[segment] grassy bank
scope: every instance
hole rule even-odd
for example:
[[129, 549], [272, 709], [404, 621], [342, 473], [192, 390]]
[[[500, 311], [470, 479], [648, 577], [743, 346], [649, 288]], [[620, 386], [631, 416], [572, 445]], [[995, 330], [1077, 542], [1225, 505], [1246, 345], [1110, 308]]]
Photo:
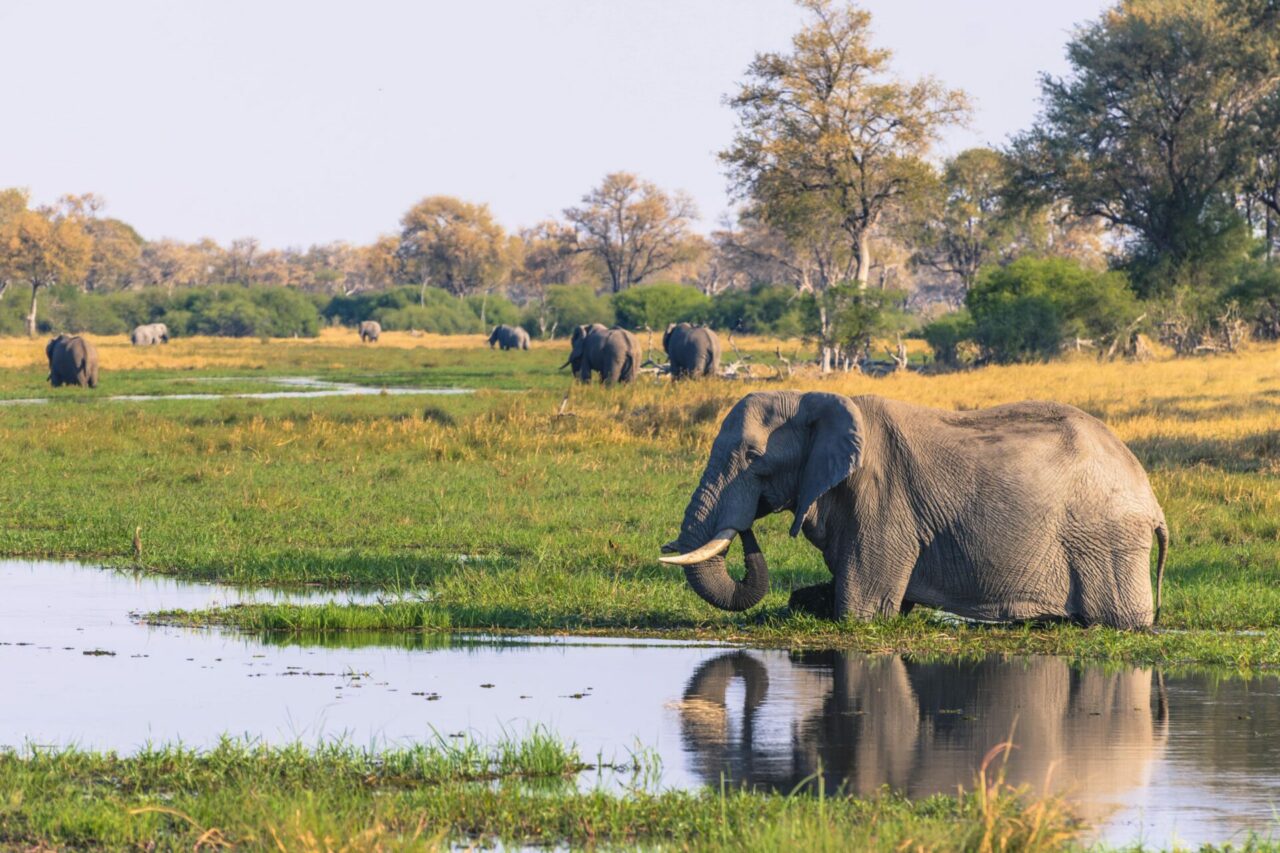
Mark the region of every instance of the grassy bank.
[[544, 736], [486, 748], [441, 744], [400, 752], [374, 753], [342, 747], [317, 749], [252, 747], [230, 742], [206, 753], [162, 748], [127, 757], [71, 751], [0, 754], [0, 847], [24, 849], [206, 849], [341, 850], [448, 849], [450, 844], [497, 840], [509, 845], [638, 846], [677, 850], [1052, 850], [1070, 842], [1077, 830], [1059, 802], [1019, 798], [996, 781], [981, 780], [974, 793], [910, 802], [887, 794], [876, 798], [788, 796], [738, 791], [675, 792], [579, 790], [572, 780], [582, 765], [573, 749]]
[[[0, 464], [15, 475], [0, 481], [0, 553], [133, 564], [132, 531], [142, 527], [141, 565], [151, 570], [242, 583], [314, 583], [432, 591], [429, 604], [351, 610], [264, 608], [203, 616], [256, 628], [317, 631], [386, 628], [628, 632], [906, 651], [1001, 649], [1168, 661], [1217, 661], [1252, 667], [1280, 667], [1280, 348], [1258, 347], [1241, 356], [1100, 365], [1090, 360], [981, 370], [944, 376], [802, 377], [764, 383], [650, 383], [616, 389], [574, 387], [564, 410], [563, 342], [516, 354], [436, 345], [370, 346], [325, 338], [316, 342], [194, 341], [120, 353], [98, 393], [59, 388], [51, 405], [0, 409]], [[814, 548], [786, 536], [787, 519], [774, 515], [756, 527], [773, 569], [773, 591], [758, 610], [738, 615], [714, 612], [687, 590], [680, 570], [657, 564], [658, 544], [672, 538], [724, 411], [750, 388], [792, 387], [879, 394], [945, 408], [970, 408], [1031, 397], [1074, 403], [1108, 422], [1146, 464], [1173, 531], [1163, 625], [1180, 633], [1146, 636], [1093, 630], [954, 628], [920, 616], [867, 626], [837, 626], [787, 613], [788, 591], [828, 577]], [[420, 385], [463, 384], [480, 390], [463, 398], [394, 397], [110, 403], [100, 397], [129, 382], [158, 384], [207, 376], [301, 375]], [[42, 376], [39, 366], [2, 365], [24, 342], [0, 342], [0, 394], [27, 396]], [[773, 342], [746, 342], [764, 360]]]

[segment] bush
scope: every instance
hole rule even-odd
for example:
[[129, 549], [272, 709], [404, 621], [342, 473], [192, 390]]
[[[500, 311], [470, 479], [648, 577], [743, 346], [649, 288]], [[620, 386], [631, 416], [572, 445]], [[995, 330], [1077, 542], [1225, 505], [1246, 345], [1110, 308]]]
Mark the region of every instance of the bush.
[[663, 330], [671, 322], [703, 322], [709, 317], [710, 299], [692, 286], [670, 283], [655, 283], [634, 287], [613, 296], [613, 305], [619, 325], [637, 330], [646, 326], [652, 329]]
[[728, 290], [713, 296], [707, 314], [707, 322], [714, 327], [750, 334], [766, 334], [781, 337], [799, 337], [803, 332], [804, 322], [801, 305], [793, 288], [775, 284], [757, 283], [748, 290]]
[[532, 302], [526, 306], [521, 319], [521, 324], [532, 337], [542, 337], [542, 323], [549, 332], [554, 327], [556, 336], [569, 336], [576, 325], [599, 323], [609, 326], [615, 324], [615, 313], [609, 298], [605, 296], [598, 296], [592, 286], [583, 284], [569, 285], [552, 285], [547, 288], [545, 302], [540, 304]]
[[1265, 340], [1280, 340], [1280, 265], [1273, 263], [1257, 262], [1248, 265], [1241, 272], [1234, 283], [1226, 289], [1221, 300], [1225, 307], [1233, 303], [1238, 306], [1240, 316], [1250, 327], [1253, 337]]
[[819, 306], [825, 306], [828, 322], [828, 342], [853, 357], [868, 352], [873, 339], [903, 331], [910, 325], [904, 307], [906, 295], [901, 291], [875, 288], [861, 289], [855, 284], [850, 283], [831, 287], [820, 294], [806, 294], [801, 301], [806, 334], [819, 339], [821, 330]]
[[507, 298], [499, 294], [479, 295], [467, 296], [466, 302], [480, 322], [481, 331], [488, 333], [494, 326], [501, 324], [514, 325], [519, 321], [519, 312], [515, 305]]
[[1025, 361], [1052, 357], [1059, 352], [1064, 341], [1076, 337], [1096, 339], [1099, 343], [1114, 336], [1137, 315], [1138, 307], [1124, 274], [1119, 272], [1095, 272], [1065, 258], [1022, 258], [1008, 265], [986, 269], [966, 296], [966, 304], [973, 321], [974, 337], [990, 359], [1001, 362]]
[[[438, 334], [476, 333], [487, 331], [479, 317], [479, 296], [474, 307], [468, 300], [458, 298], [439, 288], [427, 287], [425, 291], [417, 287], [405, 286], [382, 291], [346, 296], [336, 296], [329, 300], [322, 313], [327, 320], [353, 327], [363, 320], [377, 320], [386, 331], [415, 329]], [[489, 309], [496, 305], [501, 312], [501, 302], [509, 305], [504, 298], [489, 296]], [[514, 315], [514, 306], [509, 310]]]
[[974, 335], [974, 325], [968, 310], [962, 309], [937, 318], [920, 330], [923, 337], [933, 351], [935, 361], [946, 366], [957, 366], [961, 363], [960, 352], [961, 346], [972, 339]]

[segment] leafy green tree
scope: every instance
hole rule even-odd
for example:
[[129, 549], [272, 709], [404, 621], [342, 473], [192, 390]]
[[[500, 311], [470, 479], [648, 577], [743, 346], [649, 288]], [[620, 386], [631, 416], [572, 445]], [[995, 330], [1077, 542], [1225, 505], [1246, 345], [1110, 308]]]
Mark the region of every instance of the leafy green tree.
[[914, 233], [915, 262], [956, 278], [965, 292], [971, 287], [982, 267], [1008, 257], [1017, 247], [1023, 227], [1021, 211], [1010, 209], [1007, 199], [1010, 165], [1005, 155], [990, 148], [971, 148], [946, 161], [939, 181], [925, 204]]
[[870, 45], [870, 14], [853, 5], [826, 0], [800, 0], [799, 5], [810, 13], [810, 23], [793, 38], [790, 53], [758, 53], [748, 70], [746, 83], [728, 101], [738, 115], [739, 129], [730, 148], [721, 153], [737, 192], [759, 204], [762, 219], [791, 238], [812, 238], [814, 230], [836, 229], [843, 234], [856, 261], [855, 281], [865, 288], [870, 275], [870, 238], [885, 214], [927, 180], [928, 167], [921, 161], [944, 129], [965, 119], [969, 109], [964, 93], [947, 89], [930, 77], [908, 83], [889, 75], [890, 52]]
[[1096, 272], [1064, 258], [1021, 258], [1006, 266], [986, 268], [965, 298], [973, 323], [975, 340], [992, 360], [1002, 362], [1023, 361], [1050, 358], [1059, 352], [1065, 340], [1081, 337], [1100, 343], [1111, 339], [1138, 315], [1139, 310], [1124, 272]]
[[835, 345], [835, 358], [851, 362], [868, 355], [874, 340], [905, 331], [911, 323], [904, 309], [906, 298], [905, 292], [889, 289], [864, 289], [853, 283], [846, 283], [806, 297], [804, 301], [808, 309], [808, 332], [815, 335], [818, 331], [820, 312], [829, 318], [829, 338]]
[[1250, 130], [1257, 110], [1274, 92], [1280, 79], [1275, 4], [1213, 0], [1124, 0], [1081, 29], [1067, 47], [1072, 72], [1066, 79], [1042, 79], [1044, 109], [1035, 127], [1015, 140], [1012, 150], [1019, 163], [1018, 183], [1030, 197], [1044, 201], [1067, 199], [1076, 215], [1100, 217], [1134, 238], [1131, 260], [1141, 294], [1170, 294], [1178, 286], [1208, 284], [1199, 263], [1234, 225], [1234, 195], [1245, 178], [1256, 141]]

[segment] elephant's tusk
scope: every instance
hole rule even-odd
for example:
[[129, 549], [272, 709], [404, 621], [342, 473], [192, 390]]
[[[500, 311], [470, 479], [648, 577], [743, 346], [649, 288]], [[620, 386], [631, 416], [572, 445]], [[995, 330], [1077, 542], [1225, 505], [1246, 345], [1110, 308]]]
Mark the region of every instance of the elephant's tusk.
[[660, 557], [660, 561], [668, 564], [685, 566], [704, 562], [722, 554], [727, 550], [737, 532], [731, 528], [727, 528], [717, 533], [707, 544], [689, 553]]

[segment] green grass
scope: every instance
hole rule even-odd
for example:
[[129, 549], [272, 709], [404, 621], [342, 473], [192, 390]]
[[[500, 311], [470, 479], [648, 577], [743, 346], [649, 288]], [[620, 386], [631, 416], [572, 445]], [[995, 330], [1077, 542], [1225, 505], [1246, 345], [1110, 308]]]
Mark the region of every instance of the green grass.
[[643, 785], [620, 791], [576, 788], [573, 777], [582, 767], [573, 748], [541, 735], [488, 748], [440, 743], [403, 751], [375, 752], [345, 746], [272, 748], [228, 741], [205, 753], [175, 748], [149, 749], [128, 757], [67, 750], [0, 753], [0, 847], [23, 849], [196, 849], [351, 850], [445, 848], [451, 843], [498, 840], [508, 845], [636, 846], [675, 850], [1051, 850], [1070, 843], [1078, 829], [1060, 803], [1020, 797], [996, 779], [978, 779], [973, 793], [908, 801], [888, 793], [872, 798], [768, 794], [742, 791], [658, 792]]
[[[756, 526], [773, 571], [771, 595], [746, 615], [715, 612], [686, 589], [681, 570], [657, 563], [658, 544], [673, 537], [723, 412], [751, 386], [741, 383], [642, 384], [616, 389], [573, 386], [565, 416], [557, 417], [569, 379], [554, 370], [565, 353], [552, 347], [517, 354], [471, 349], [399, 349], [313, 344], [232, 343], [235, 352], [279, 351], [260, 376], [292, 374], [421, 385], [470, 384], [481, 390], [463, 397], [390, 397], [106, 403], [94, 395], [227, 374], [230, 368], [119, 371], [95, 393], [60, 388], [52, 405], [0, 410], [0, 465], [15, 475], [0, 480], [0, 555], [69, 558], [132, 566], [133, 529], [142, 527], [142, 566], [152, 571], [245, 584], [317, 584], [431, 591], [431, 602], [385, 608], [258, 608], [180, 617], [275, 631], [562, 631], [733, 639], [765, 644], [967, 654], [993, 650], [1166, 662], [1215, 662], [1250, 668], [1280, 667], [1280, 432], [1280, 371], [1274, 348], [1237, 360], [1201, 360], [1140, 365], [1076, 363], [987, 370], [953, 376], [792, 381], [794, 386], [886, 395], [963, 408], [1034, 395], [1073, 401], [1107, 420], [1146, 462], [1173, 531], [1162, 626], [1186, 633], [1147, 635], [1066, 627], [985, 629], [944, 626], [922, 615], [868, 625], [839, 625], [787, 613], [789, 591], [830, 577], [813, 547], [785, 535], [789, 519], [774, 515]], [[0, 369], [0, 393], [32, 380], [31, 369]]]

